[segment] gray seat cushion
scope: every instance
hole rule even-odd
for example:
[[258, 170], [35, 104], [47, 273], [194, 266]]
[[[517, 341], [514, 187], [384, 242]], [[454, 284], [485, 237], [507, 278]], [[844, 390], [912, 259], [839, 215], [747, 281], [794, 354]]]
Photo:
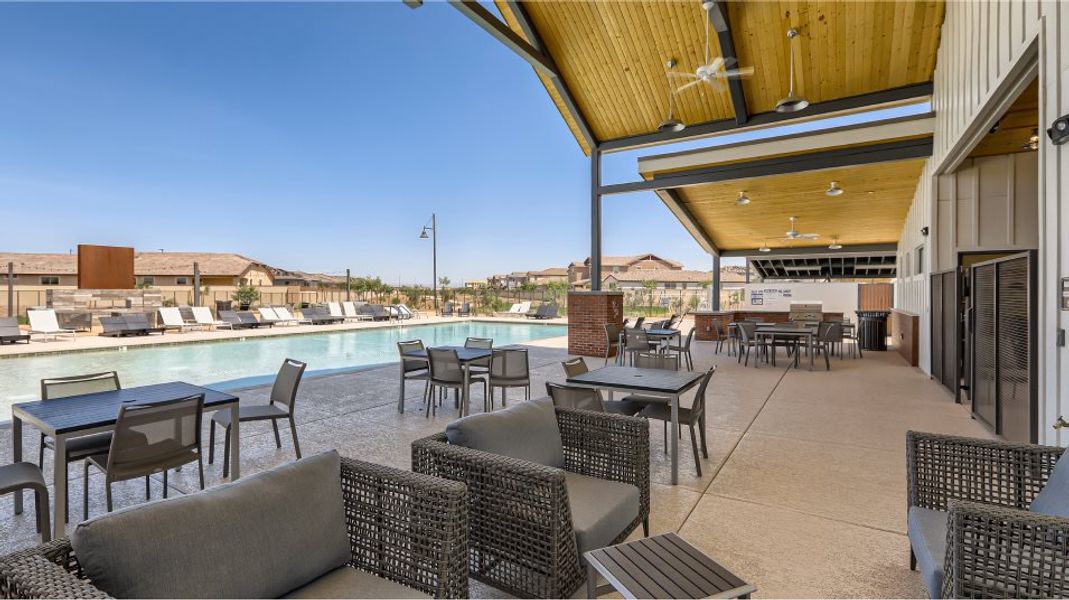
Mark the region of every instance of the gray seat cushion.
[[944, 563], [946, 555], [946, 541], [948, 512], [939, 511], [911, 506], [908, 513], [907, 526], [910, 543], [917, 560], [917, 567], [928, 590], [930, 598], [940, 598], [944, 572]]
[[451, 422], [446, 429], [447, 440], [452, 444], [559, 468], [564, 464], [563, 445], [552, 400], [545, 398], [515, 404], [503, 410], [473, 415]]
[[1069, 518], [1069, 452], [1065, 452], [1058, 460], [1045, 486], [1032, 502], [1030, 508], [1032, 512]]
[[574, 532], [580, 556], [587, 551], [608, 546], [639, 516], [640, 493], [637, 487], [629, 484], [606, 480], [569, 472], [565, 472], [565, 483], [567, 488]]
[[340, 481], [340, 459], [333, 450], [199, 493], [139, 505], [80, 523], [70, 538], [79, 562], [94, 585], [117, 598], [270, 598], [282, 596], [351, 560]]
[[416, 590], [369, 573], [346, 566], [340, 567], [285, 595], [284, 598], [303, 599], [383, 598], [389, 599], [412, 598], [425, 598], [430, 597]]

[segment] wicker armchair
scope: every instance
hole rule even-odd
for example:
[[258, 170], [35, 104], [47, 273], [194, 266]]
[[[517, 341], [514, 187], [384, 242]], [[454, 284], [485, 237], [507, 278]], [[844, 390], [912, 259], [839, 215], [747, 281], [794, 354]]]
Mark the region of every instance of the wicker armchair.
[[[407, 586], [416, 591], [442, 598], [464, 598], [469, 597], [466, 489], [456, 482], [350, 459], [341, 458], [341, 484], [352, 556], [349, 566]], [[0, 598], [105, 598], [109, 596], [88, 582], [67, 537], [0, 558]]]
[[[1030, 504], [1046, 485], [1064, 448], [957, 437], [911, 431], [907, 435], [908, 501], [911, 514], [925, 510], [946, 512], [945, 556], [940, 590], [929, 589], [930, 595], [951, 598], [978, 597], [1028, 597], [1045, 598], [1069, 596], [1069, 519], [1029, 511]], [[917, 558], [911, 546], [911, 568], [916, 568]], [[915, 531], [911, 526], [910, 535], [911, 543], [915, 542]]]
[[639, 515], [612, 543], [621, 542], [641, 523], [647, 536], [650, 497], [648, 421], [621, 415], [558, 407], [555, 411], [564, 449], [564, 470], [531, 462], [449, 444], [444, 433], [417, 440], [412, 445], [413, 470], [466, 483], [469, 491], [471, 577], [522, 597], [558, 598], [571, 596], [586, 580], [585, 568], [581, 565], [565, 481], [565, 471], [633, 485], [639, 489]]

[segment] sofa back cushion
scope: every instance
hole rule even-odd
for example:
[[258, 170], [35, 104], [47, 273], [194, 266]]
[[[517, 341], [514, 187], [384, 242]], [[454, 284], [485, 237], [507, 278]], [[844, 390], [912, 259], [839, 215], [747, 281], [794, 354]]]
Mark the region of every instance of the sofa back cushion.
[[115, 598], [277, 598], [344, 564], [351, 560], [340, 481], [340, 458], [333, 450], [199, 493], [135, 506], [81, 523], [73, 530], [71, 541], [75, 554], [93, 584]]
[[1055, 466], [1045, 486], [1033, 501], [1029, 509], [1033, 512], [1069, 518], [1069, 451], [1065, 451], [1061, 456]]
[[563, 445], [552, 400], [545, 398], [515, 404], [503, 410], [473, 415], [451, 422], [447, 427], [446, 434], [449, 443], [495, 454], [507, 456], [553, 467], [562, 467], [564, 462]]

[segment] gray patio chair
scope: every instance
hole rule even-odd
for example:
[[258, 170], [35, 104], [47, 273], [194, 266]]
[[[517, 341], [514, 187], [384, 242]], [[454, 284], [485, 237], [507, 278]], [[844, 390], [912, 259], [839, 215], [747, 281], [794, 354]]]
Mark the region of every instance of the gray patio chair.
[[572, 377], [589, 372], [589, 369], [583, 357], [575, 357], [561, 362], [563, 368], [565, 372], [566, 377]]
[[428, 403], [429, 380], [430, 376], [428, 359], [407, 357], [406, 353], [426, 350], [422, 340], [401, 341], [397, 343], [399, 355], [401, 372], [399, 401], [398, 408], [399, 412], [403, 412], [405, 395], [405, 385], [407, 381], [411, 380], [424, 382], [423, 400]]
[[[843, 333], [843, 345], [847, 341], [851, 342], [851, 352], [852, 358], [863, 358], [863, 354], [858, 335], [858, 328], [856, 325], [849, 328], [846, 327], [844, 322]], [[841, 356], [844, 353], [841, 349]]]
[[454, 305], [452, 301], [448, 301], [443, 304], [441, 311], [441, 316], [446, 317], [450, 317], [454, 316]]
[[[200, 488], [204, 490], [203, 461], [201, 442], [201, 425], [204, 397], [202, 393], [184, 398], [151, 403], [124, 405], [120, 407], [110, 446], [106, 452], [88, 457], [84, 463], [83, 480], [83, 517], [89, 519], [89, 483], [90, 465], [104, 473], [107, 512], [113, 511], [112, 483], [144, 477], [163, 472], [163, 497], [168, 498], [168, 471], [192, 462], [198, 463]], [[146, 494], [150, 493], [146, 478]]]
[[645, 321], [646, 316], [640, 316], [636, 321], [633, 327], [635, 329], [640, 329], [642, 328]]
[[[458, 406], [464, 385], [464, 372], [456, 351], [452, 349], [428, 348], [428, 352], [430, 372], [430, 396], [433, 400], [435, 392], [439, 392], [450, 389], [454, 391], [454, 399]], [[489, 392], [488, 381], [488, 375], [471, 373], [469, 377], [469, 383], [482, 383], [484, 390], [484, 404]], [[428, 418], [435, 407], [435, 402], [428, 402], [427, 411]]]
[[[239, 407], [239, 422], [269, 420], [272, 426], [277, 448], [282, 448], [278, 425], [278, 421], [287, 419], [290, 427], [296, 458], [300, 460], [301, 454], [295, 421], [295, 402], [302, 377], [307, 364], [287, 357], [278, 371], [270, 395], [268, 404], [260, 405], [247, 405]], [[223, 476], [227, 477], [229, 473], [231, 422], [231, 411], [216, 411], [213, 416], [210, 427], [209, 448], [209, 464], [213, 463], [215, 446], [215, 428], [217, 424], [224, 428]]]
[[471, 306], [469, 302], [464, 302], [459, 309], [458, 316], [463, 317], [470, 317], [472, 313]]
[[528, 350], [520, 348], [508, 348], [493, 350], [489, 372], [489, 408], [493, 410], [493, 393], [495, 388], [500, 388], [502, 392], [502, 405], [507, 407], [507, 388], [524, 388], [524, 400], [530, 400], [530, 375]]
[[16, 317], [5, 317], [0, 319], [0, 344], [9, 343], [14, 343], [20, 341], [29, 343], [30, 339], [29, 335], [22, 332], [20, 328]]
[[546, 382], [546, 390], [554, 405], [560, 407], [579, 409], [598, 412], [605, 412], [602, 399], [598, 391], [592, 388], [562, 384], [551, 382]]
[[724, 343], [727, 342], [728, 346], [728, 355], [730, 356], [734, 352], [737, 339], [734, 328], [720, 319], [715, 319], [713, 324], [716, 335], [716, 342], [715, 353], [719, 353], [723, 348]]
[[133, 335], [137, 331], [131, 331], [128, 327], [125, 319], [121, 316], [100, 316], [99, 319], [102, 331], [99, 335], [107, 337], [122, 337], [128, 335]]
[[[701, 442], [701, 453], [707, 460], [708, 454], [706, 439], [705, 414], [707, 390], [709, 382], [717, 367], [713, 365], [702, 379], [693, 401], [691, 407], [678, 407], [678, 418], [681, 426], [687, 426], [690, 434], [697, 475], [700, 479], [702, 473], [695, 430], [696, 425]], [[660, 420], [664, 423], [664, 449], [667, 454], [669, 433], [668, 425], [671, 420], [671, 408], [668, 402], [649, 402], [636, 416]]]
[[686, 337], [678, 344], [674, 345], [670, 344], [667, 348], [669, 352], [675, 352], [681, 364], [685, 358], [688, 371], [693, 371], [694, 367], [691, 351], [691, 344], [693, 340], [696, 328], [692, 327]]
[[608, 323], [604, 325], [606, 338], [606, 342], [605, 365], [607, 365], [610, 357], [615, 356], [616, 362], [620, 363], [622, 354], [621, 349], [621, 339], [623, 328], [614, 324]]
[[[101, 373], [44, 379], [40, 381], [42, 402], [79, 395], [119, 390], [121, 385], [116, 371]], [[68, 439], [66, 443], [66, 460], [67, 464], [85, 459], [90, 456], [107, 451], [112, 441], [112, 432], [102, 432]], [[38, 466], [43, 469], [45, 448], [54, 450], [54, 442], [41, 431]], [[69, 521], [70, 504], [69, 499], [69, 485], [67, 485], [65, 498], [66, 520]]]
[[[220, 310], [218, 311], [218, 316], [221, 321], [229, 324], [232, 329], [247, 329], [257, 327], [259, 324], [258, 320], [255, 325], [254, 325], [242, 319], [236, 311]], [[256, 320], [254, 316], [252, 320]]]
[[656, 342], [651, 342], [645, 330], [636, 327], [630, 328], [624, 330], [624, 350], [628, 363], [633, 364], [635, 354], [642, 352], [649, 352], [651, 348], [656, 345]]
[[817, 333], [813, 340], [814, 348], [810, 351], [814, 351], [824, 355], [826, 366], [826, 370], [830, 370], [830, 356], [834, 351], [835, 344], [841, 343], [842, 337], [842, 326], [840, 322], [826, 321], [819, 323]]
[[748, 362], [751, 357], [751, 350], [756, 351], [758, 356], [754, 356], [755, 368], [758, 368], [758, 363], [764, 349], [764, 343], [759, 340], [756, 335], [756, 323], [749, 321], [739, 321], [736, 328], [738, 335], [737, 362], [743, 363], [745, 367], [748, 366]]
[[624, 541], [640, 523], [648, 536], [650, 484], [649, 427], [646, 419], [553, 406], [548, 399], [537, 399], [491, 413], [478, 414], [450, 423], [445, 432], [412, 442], [412, 470], [468, 484], [470, 576], [518, 597], [568, 598], [587, 580], [582, 553]]
[[907, 530], [911, 547], [910, 569], [919, 569], [931, 598], [1060, 598], [1069, 596], [1069, 459], [1065, 458], [1065, 448], [977, 439], [911, 431], [907, 433], [907, 483], [908, 505]]
[[43, 543], [51, 540], [51, 530], [49, 518], [49, 496], [46, 484], [41, 470], [38, 466], [28, 462], [19, 462], [0, 466], [0, 495], [6, 495], [12, 493], [20, 494], [25, 490], [33, 491], [35, 495], [35, 505], [36, 531], [41, 534]]
[[138, 335], [149, 335], [153, 333], [157, 333], [163, 335], [165, 331], [165, 327], [155, 327], [149, 324], [147, 314], [138, 312], [136, 313], [127, 313], [122, 317], [125, 321], [128, 330]]
[[[598, 397], [600, 405], [588, 400], [582, 400], [589, 397], [589, 393], [571, 390], [590, 389], [577, 386], [562, 386], [558, 384], [552, 384], [560, 388], [566, 388], [566, 391], [561, 389], [556, 390], [562, 401], [557, 405], [572, 406], [575, 402], [568, 398], [575, 398], [583, 402], [586, 406], [578, 407], [593, 410], [602, 410], [606, 412], [631, 416], [640, 411], [644, 405], [626, 400], [605, 400], [600, 391], [592, 390]], [[589, 372], [588, 366], [582, 357], [565, 360], [561, 363], [565, 371], [566, 377], [572, 377]], [[558, 396], [553, 394], [556, 392], [547, 385], [547, 393], [556, 400]]]
[[[467, 337], [464, 344], [464, 348], [493, 350], [493, 339], [489, 338]], [[485, 374], [489, 372], [490, 368], [491, 357], [471, 362], [469, 366], [472, 374]]]

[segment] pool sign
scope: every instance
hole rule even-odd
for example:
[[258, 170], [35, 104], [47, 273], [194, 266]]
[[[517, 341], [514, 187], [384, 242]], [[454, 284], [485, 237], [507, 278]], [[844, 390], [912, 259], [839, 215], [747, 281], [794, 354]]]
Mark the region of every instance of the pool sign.
[[753, 291], [750, 295], [750, 301], [751, 305], [764, 305], [763, 292], [757, 291]]

